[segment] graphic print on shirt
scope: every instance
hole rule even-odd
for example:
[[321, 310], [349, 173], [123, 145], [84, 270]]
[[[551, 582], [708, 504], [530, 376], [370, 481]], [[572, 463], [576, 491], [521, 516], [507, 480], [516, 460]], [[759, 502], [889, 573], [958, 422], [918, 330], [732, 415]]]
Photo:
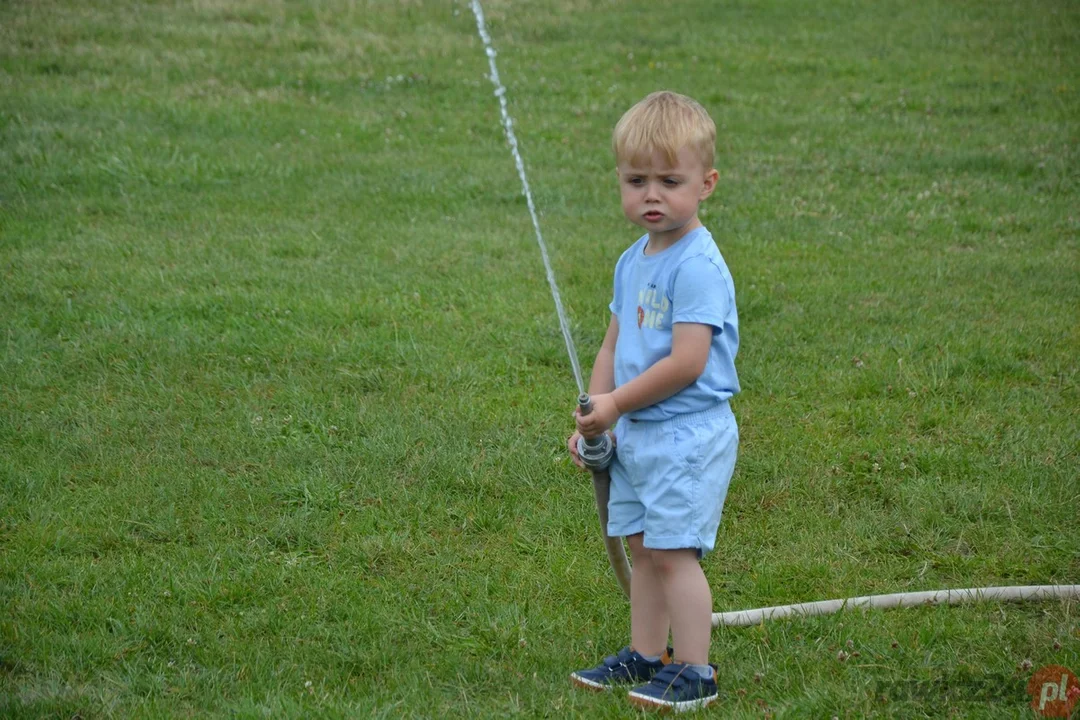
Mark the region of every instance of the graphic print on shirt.
[[639, 290], [639, 305], [637, 310], [638, 329], [646, 328], [651, 329], [670, 329], [671, 324], [669, 314], [671, 304], [666, 295], [661, 292], [654, 283], [647, 283], [645, 287]]

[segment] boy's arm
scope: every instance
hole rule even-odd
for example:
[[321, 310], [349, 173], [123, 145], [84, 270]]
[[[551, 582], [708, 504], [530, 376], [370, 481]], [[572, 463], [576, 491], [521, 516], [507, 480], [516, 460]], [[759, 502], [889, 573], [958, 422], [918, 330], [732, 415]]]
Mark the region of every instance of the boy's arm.
[[618, 339], [619, 327], [617, 316], [613, 313], [600, 349], [597, 354], [593, 367], [588, 389], [590, 395], [611, 393], [615, 389], [614, 370], [614, 361], [615, 347]]
[[594, 412], [583, 418], [579, 416], [577, 422], [579, 431], [586, 437], [592, 437], [601, 433], [610, 427], [620, 415], [654, 404], [674, 394], [695, 381], [704, 371], [710, 351], [713, 329], [711, 325], [681, 322], [672, 325], [672, 350], [670, 355], [657, 362], [642, 374], [612, 392], [593, 396]]
[[[589, 396], [594, 397], [609, 397], [615, 387], [614, 370], [614, 356], [619, 330], [617, 316], [613, 313], [600, 349], [597, 354], [593, 367], [588, 388]], [[568, 439], [567, 443], [569, 451], [575, 463], [580, 467], [586, 467], [578, 456], [577, 443], [578, 434], [574, 433]], [[602, 430], [587, 437], [600, 434], [609, 428], [611, 423]], [[575, 407], [574, 416], [578, 416], [578, 409]]]
[[654, 404], [671, 396], [697, 380], [705, 370], [711, 346], [713, 329], [710, 325], [694, 323], [675, 323], [672, 327], [672, 350], [669, 356], [659, 361], [643, 373], [613, 392], [612, 397], [620, 415]]

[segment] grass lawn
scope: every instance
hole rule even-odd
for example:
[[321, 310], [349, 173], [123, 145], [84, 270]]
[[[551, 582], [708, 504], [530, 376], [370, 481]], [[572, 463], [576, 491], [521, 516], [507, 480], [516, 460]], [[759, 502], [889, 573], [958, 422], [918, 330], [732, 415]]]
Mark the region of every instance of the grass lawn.
[[[0, 709], [2, 717], [627, 717], [626, 698], [573, 691], [566, 675], [628, 642], [629, 610], [605, 561], [588, 480], [564, 456], [576, 389], [468, 3], [373, 0], [9, 0], [0, 4]], [[620, 213], [608, 137], [627, 106], [659, 87], [695, 95], [718, 121], [720, 186], [704, 214], [735, 277], [741, 324], [740, 456], [715, 551], [704, 561], [718, 611], [908, 590], [1080, 582], [1080, 4], [1063, 0], [654, 2], [487, 0], [484, 6], [544, 230], [586, 372], [605, 329], [614, 260], [638, 236]], [[1056, 601], [843, 614], [716, 630], [711, 653], [721, 670], [717, 717], [1033, 717], [1026, 683], [1039, 668], [1056, 663], [1080, 674], [1080, 605]]]

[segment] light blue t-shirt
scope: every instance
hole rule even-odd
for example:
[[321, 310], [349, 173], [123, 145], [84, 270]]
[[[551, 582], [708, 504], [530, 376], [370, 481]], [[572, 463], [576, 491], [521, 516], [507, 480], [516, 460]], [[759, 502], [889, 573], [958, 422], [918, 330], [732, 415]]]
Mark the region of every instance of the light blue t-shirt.
[[695, 382], [663, 401], [627, 414], [631, 420], [662, 420], [678, 415], [709, 409], [740, 391], [734, 362], [738, 346], [738, 326], [733, 279], [708, 229], [701, 227], [690, 232], [668, 248], [653, 255], [644, 255], [648, 234], [641, 238], [622, 254], [615, 268], [614, 298], [609, 308], [618, 318], [619, 332], [615, 353], [614, 370], [616, 387], [625, 384], [671, 353], [673, 323], [686, 322], [712, 325], [712, 342], [705, 370]]

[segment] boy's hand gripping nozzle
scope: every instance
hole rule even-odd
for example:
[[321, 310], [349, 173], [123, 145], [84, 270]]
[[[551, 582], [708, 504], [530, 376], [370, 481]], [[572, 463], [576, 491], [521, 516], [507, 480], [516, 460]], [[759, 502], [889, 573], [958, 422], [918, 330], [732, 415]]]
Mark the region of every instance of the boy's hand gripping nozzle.
[[[609, 536], [607, 531], [608, 519], [608, 504], [610, 489], [610, 476], [607, 469], [613, 459], [615, 448], [609, 433], [605, 432], [599, 436], [591, 439], [579, 438], [577, 447], [579, 456], [583, 463], [592, 473], [594, 492], [601, 528], [609, 561], [620, 585], [625, 594], [629, 599], [630, 591], [631, 570], [621, 538]], [[580, 416], [589, 415], [593, 410], [591, 399], [588, 393], [583, 393], [578, 398]]]
[[[609, 434], [605, 432], [599, 436], [589, 439], [581, 437], [578, 442], [578, 455], [586, 467], [594, 472], [604, 470], [609, 466], [614, 454], [614, 448]], [[589, 393], [583, 393], [578, 397], [579, 413], [582, 417], [588, 415], [594, 410]]]

